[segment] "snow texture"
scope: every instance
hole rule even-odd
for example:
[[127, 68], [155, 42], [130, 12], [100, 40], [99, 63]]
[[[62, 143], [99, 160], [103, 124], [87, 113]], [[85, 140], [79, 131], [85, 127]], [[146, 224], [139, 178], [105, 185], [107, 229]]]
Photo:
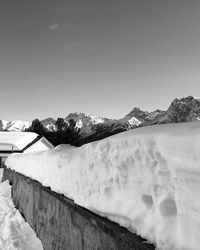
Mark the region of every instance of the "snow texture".
[[[8, 131], [23, 131], [28, 128], [30, 127], [30, 123], [28, 122], [23, 121], [19, 120], [15, 120], [17, 121], [13, 121], [7, 122], [5, 130], [6, 129]], [[5, 122], [3, 124], [5, 127]]]
[[78, 112], [75, 114], [80, 115], [84, 115], [84, 116], [89, 118], [93, 124], [103, 123], [104, 121], [104, 119], [98, 116], [92, 115], [85, 113]]
[[[41, 241], [37, 237], [35, 233], [28, 223], [24, 221], [24, 220], [18, 210], [14, 206], [13, 202], [11, 198], [11, 187], [8, 183], [8, 181], [3, 181], [5, 182], [0, 183], [0, 249], [5, 250], [44, 250]], [[2, 176], [2, 168], [0, 175]]]
[[83, 123], [81, 119], [79, 119], [76, 123], [76, 128], [82, 128], [83, 127]]
[[134, 117], [133, 117], [128, 121], [131, 126], [135, 125], [137, 126], [142, 123], [137, 119]]
[[0, 150], [21, 150], [37, 138], [38, 134], [31, 132], [0, 132]]
[[200, 240], [200, 145], [200, 122], [196, 122], [153, 126], [135, 129], [96, 142], [90, 143], [78, 148], [62, 145], [54, 149], [42, 152], [26, 154], [16, 154], [9, 156], [6, 162], [7, 167], [39, 181], [39, 182], [55, 191], [73, 199], [76, 203], [112, 220], [145, 238], [149, 241], [155, 243], [158, 249], [177, 250], [199, 250]]

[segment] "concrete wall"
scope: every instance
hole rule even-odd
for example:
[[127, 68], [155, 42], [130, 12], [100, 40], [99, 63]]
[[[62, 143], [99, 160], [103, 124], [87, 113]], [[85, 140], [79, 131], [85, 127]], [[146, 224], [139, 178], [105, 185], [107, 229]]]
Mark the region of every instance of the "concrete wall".
[[42, 242], [45, 250], [125, 250], [152, 250], [156, 247], [147, 243], [141, 238], [122, 227], [85, 209], [74, 204], [72, 200], [68, 199], [63, 196], [51, 191], [47, 188], [44, 187], [39, 183], [13, 171], [5, 168], [3, 176], [3, 180], [8, 179], [13, 188], [12, 189], [12, 197], [16, 206], [27, 221], [35, 231]]

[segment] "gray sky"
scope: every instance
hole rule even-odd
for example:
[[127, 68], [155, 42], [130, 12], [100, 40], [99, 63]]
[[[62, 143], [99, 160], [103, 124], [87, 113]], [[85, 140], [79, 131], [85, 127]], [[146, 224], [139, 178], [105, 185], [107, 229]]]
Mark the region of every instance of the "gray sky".
[[166, 109], [172, 100], [176, 97], [183, 97], [191, 94], [200, 98], [200, 0], [83, 0], [0, 0], [0, 77], [1, 90], [0, 92], [1, 118], [9, 120], [20, 119], [30, 121], [35, 118], [58, 117], [64, 117], [71, 112], [85, 112], [109, 118], [121, 118], [136, 106], [150, 111], [157, 108]]

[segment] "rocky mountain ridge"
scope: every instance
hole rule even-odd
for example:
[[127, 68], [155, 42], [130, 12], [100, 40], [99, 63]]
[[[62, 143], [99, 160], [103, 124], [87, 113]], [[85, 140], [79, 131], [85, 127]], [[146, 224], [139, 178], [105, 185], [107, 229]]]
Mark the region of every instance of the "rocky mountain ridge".
[[[76, 127], [80, 130], [80, 134], [84, 144], [85, 143], [105, 138], [114, 134], [139, 127], [157, 124], [184, 122], [200, 120], [200, 100], [191, 96], [179, 99], [174, 99], [167, 110], [163, 111], [159, 109], [151, 112], [141, 110], [141, 109], [136, 107], [124, 117], [121, 119], [111, 119], [99, 117], [82, 113], [72, 113], [63, 119], [68, 123], [71, 118], [76, 122]], [[51, 124], [51, 123], [46, 127], [42, 120], [41, 122], [47, 129]], [[54, 127], [55, 129], [55, 122]]]
[[[191, 96], [179, 99], [174, 99], [167, 110], [163, 111], [158, 109], [152, 112], [144, 111], [136, 107], [130, 112], [121, 119], [112, 119], [104, 118], [84, 113], [72, 113], [67, 116], [63, 118], [65, 123], [68, 125], [71, 119], [75, 122], [75, 128], [80, 131], [80, 136], [83, 138], [88, 138], [88, 141], [105, 138], [110, 135], [125, 131], [131, 129], [143, 126], [158, 124], [170, 123], [185, 122], [191, 121], [200, 120], [200, 100]], [[0, 130], [15, 131], [23, 131], [31, 125], [27, 122], [19, 121], [20, 120], [8, 122], [0, 119]], [[50, 117], [40, 121], [45, 130], [52, 132], [57, 130], [56, 119]]]
[[14, 131], [18, 132], [23, 131], [28, 128], [29, 128], [31, 124], [29, 122], [18, 120], [10, 121], [0, 120], [0, 131]]

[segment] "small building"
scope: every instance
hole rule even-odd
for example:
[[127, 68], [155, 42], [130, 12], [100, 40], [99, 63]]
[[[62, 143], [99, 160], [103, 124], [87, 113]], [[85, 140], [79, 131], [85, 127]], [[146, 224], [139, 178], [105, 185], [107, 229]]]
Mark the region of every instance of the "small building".
[[7, 132], [4, 131], [0, 132], [0, 166], [2, 165], [9, 154], [14, 153], [26, 153], [51, 149], [53, 146], [47, 139], [33, 132]]

